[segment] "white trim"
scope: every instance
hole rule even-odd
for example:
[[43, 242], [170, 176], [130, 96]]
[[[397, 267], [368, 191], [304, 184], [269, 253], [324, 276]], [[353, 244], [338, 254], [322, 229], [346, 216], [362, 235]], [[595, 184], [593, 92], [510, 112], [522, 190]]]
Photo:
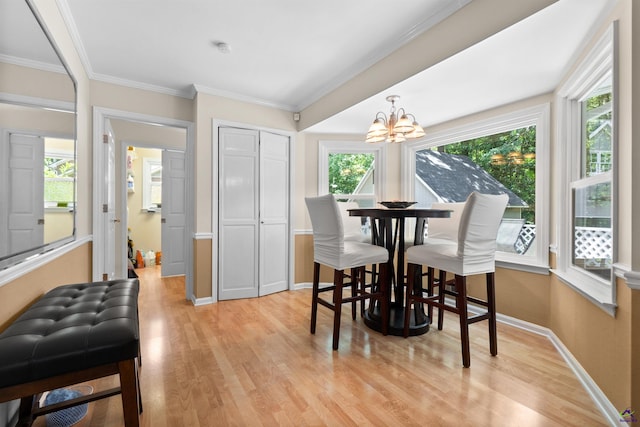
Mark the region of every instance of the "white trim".
[[193, 235], [194, 240], [212, 240], [214, 237], [214, 233], [208, 232], [198, 232]]
[[[618, 272], [612, 267], [611, 280], [605, 281], [586, 272], [572, 264], [573, 234], [572, 192], [574, 188], [610, 180], [612, 187], [612, 230], [614, 238], [612, 260], [615, 265], [617, 258], [617, 224], [618, 220], [617, 193], [617, 182], [618, 158], [617, 141], [618, 127], [617, 122], [618, 78], [617, 61], [618, 39], [617, 21], [614, 21], [578, 66], [575, 71], [557, 91], [556, 102], [557, 107], [556, 120], [556, 167], [558, 200], [556, 213], [557, 255], [557, 266], [553, 272], [566, 284], [612, 316], [616, 314], [616, 287], [615, 282]], [[582, 150], [581, 129], [574, 124], [581, 123], [580, 117], [581, 113], [579, 103], [583, 101], [595, 85], [608, 75], [612, 75], [613, 102], [612, 137], [613, 164], [612, 171], [595, 177], [581, 178], [581, 164], [575, 159], [580, 159]]]
[[305, 94], [303, 99], [296, 105], [283, 104], [222, 90], [195, 84], [187, 90], [181, 90], [138, 82], [119, 78], [94, 72], [80, 36], [67, 0], [56, 0], [59, 9], [83, 66], [90, 80], [94, 80], [176, 96], [190, 99], [194, 99], [196, 92], [204, 93], [271, 107], [293, 112], [303, 110], [374, 64], [414, 39], [424, 32], [448, 17], [472, 1], [473, 0], [461, 0], [446, 2], [443, 8], [412, 27], [406, 29], [403, 34], [377, 49], [370, 55], [342, 71], [330, 81], [314, 90]]
[[[498, 322], [529, 332], [537, 334], [545, 337], [551, 342], [580, 382], [589, 396], [590, 396], [604, 417], [613, 425], [619, 425], [620, 421], [620, 416], [619, 412], [596, 383], [564, 344], [551, 329], [498, 313], [497, 312], [496, 317]], [[469, 311], [475, 314], [479, 314], [487, 310], [469, 304]]]
[[[102, 250], [105, 231], [101, 221], [102, 204], [105, 197], [102, 184], [106, 175], [105, 162], [101, 157], [102, 150], [98, 149], [101, 145], [104, 132], [105, 119], [116, 119], [183, 128], [186, 130], [185, 160], [187, 165], [186, 188], [186, 236], [193, 236], [195, 212], [194, 195], [194, 179], [195, 127], [193, 122], [158, 116], [130, 112], [93, 106], [93, 199], [92, 204], [94, 213], [93, 218], [94, 245], [93, 256], [93, 280], [101, 280], [103, 269], [103, 255]], [[193, 262], [186, 262], [185, 287], [186, 298], [190, 300], [193, 296]], [[187, 242], [185, 255], [187, 260], [193, 259], [193, 245]]]
[[[620, 416], [619, 412], [596, 383], [560, 339], [551, 329], [512, 317], [497, 313], [496, 318], [498, 322], [515, 328], [546, 337], [554, 346], [560, 355], [576, 377], [604, 417], [613, 425], [619, 425], [620, 420]], [[469, 304], [468, 308], [471, 313], [476, 314], [486, 313], [486, 309]], [[295, 284], [295, 290], [312, 288], [311, 282], [302, 282]]]
[[356, 141], [320, 140], [318, 143], [318, 195], [329, 194], [328, 158], [331, 153], [340, 153], [349, 154], [353, 153], [374, 154], [374, 193], [373, 197], [367, 195], [366, 199], [375, 198], [374, 203], [377, 201], [385, 200], [386, 196], [385, 184], [387, 175], [387, 144], [383, 142], [377, 143], [367, 143], [363, 141]]
[[191, 300], [194, 306], [198, 306], [207, 305], [217, 302], [211, 297], [199, 298], [192, 297]]
[[536, 256], [517, 256], [496, 251], [496, 261], [501, 262], [513, 268], [517, 265], [522, 265], [523, 270], [528, 271], [543, 272], [548, 269], [549, 250], [550, 198], [550, 139], [551, 135], [550, 116], [550, 103], [544, 103], [453, 128], [433, 133], [427, 132], [427, 136], [417, 141], [403, 143], [401, 147], [401, 182], [402, 186], [401, 193], [405, 199], [410, 200], [415, 192], [415, 156], [417, 151], [424, 149], [458, 142], [529, 126], [536, 125], [536, 182], [535, 186], [536, 196], [535, 218], [536, 224]]
[[77, 237], [73, 240], [67, 243], [43, 253], [39, 253], [9, 268], [0, 271], [0, 287], [30, 272], [40, 268], [46, 264], [78, 248], [87, 243], [92, 241], [92, 236], [86, 236], [82, 237]]
[[636, 271], [626, 271], [623, 276], [626, 281], [628, 287], [633, 290], [640, 290], [640, 272]]
[[0, 92], [0, 102], [5, 103], [32, 107], [36, 108], [47, 109], [74, 114], [76, 113], [75, 108], [75, 102], [64, 101], [13, 94], [12, 93]]

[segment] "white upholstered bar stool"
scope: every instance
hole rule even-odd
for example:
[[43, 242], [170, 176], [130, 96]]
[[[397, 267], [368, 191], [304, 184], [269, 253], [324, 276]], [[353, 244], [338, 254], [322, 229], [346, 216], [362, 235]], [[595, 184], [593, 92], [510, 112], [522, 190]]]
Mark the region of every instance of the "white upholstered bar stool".
[[[372, 243], [372, 237], [371, 232], [367, 233], [363, 233], [363, 217], [357, 216], [351, 216], [349, 213], [349, 209], [355, 209], [360, 207], [357, 202], [337, 202], [341, 214], [344, 231], [344, 240], [365, 243]], [[378, 273], [376, 264], [372, 264], [369, 270], [365, 268], [365, 275], [363, 281], [364, 288], [370, 288], [376, 284]], [[363, 300], [360, 305], [360, 309], [361, 315], [364, 315], [365, 309], [365, 304]], [[356, 301], [352, 302], [353, 312], [355, 309]], [[345, 273], [345, 277], [350, 277], [350, 274]], [[367, 274], [369, 274], [370, 278], [367, 282]]]
[[[440, 218], [436, 217], [428, 218], [427, 237], [423, 244], [428, 245], [442, 243], [443, 240], [457, 243], [460, 219], [466, 202], [434, 202], [431, 206], [432, 209], [436, 209], [451, 210], [450, 218]], [[422, 287], [422, 280], [418, 282], [414, 282], [414, 292], [418, 292], [425, 293], [429, 296], [434, 296], [434, 287], [446, 285], [446, 271], [439, 269], [438, 281], [435, 280], [435, 268], [427, 264], [427, 285], [426, 289], [417, 289], [416, 288], [417, 283]], [[438, 328], [442, 330], [442, 325], [443, 319], [442, 310], [439, 310]], [[432, 323], [433, 307], [428, 305], [428, 316]]]
[[[467, 198], [460, 219], [457, 241], [443, 239], [419, 246], [414, 246], [407, 251], [408, 271], [408, 288], [406, 294], [406, 308], [418, 301], [459, 315], [463, 366], [470, 367], [469, 335], [468, 325], [483, 320], [488, 320], [489, 326], [490, 352], [494, 357], [497, 353], [496, 314], [495, 309], [495, 257], [497, 232], [508, 201], [507, 194], [491, 195], [474, 192]], [[447, 290], [445, 286], [439, 286], [438, 295], [425, 296], [419, 292], [413, 292], [416, 273], [422, 263], [436, 269], [454, 274], [454, 291]], [[483, 300], [467, 295], [466, 280], [467, 275], [485, 274], [487, 299]], [[483, 314], [469, 317], [467, 306], [468, 301], [486, 308]], [[409, 310], [405, 310], [404, 335], [407, 338], [410, 319]], [[446, 304], [445, 295], [455, 296], [455, 305]], [[438, 329], [442, 329], [440, 320]]]
[[[376, 299], [380, 301], [383, 320], [383, 334], [387, 334], [388, 323], [387, 272], [388, 251], [384, 248], [372, 244], [345, 240], [342, 217], [337, 203], [332, 194], [322, 196], [305, 198], [313, 229], [314, 253], [314, 271], [312, 297], [312, 306], [310, 332], [315, 335], [318, 303], [334, 311], [333, 334], [333, 349], [338, 350], [341, 312], [342, 304], [357, 301], [363, 302], [369, 299]], [[364, 286], [365, 266], [370, 264], [379, 264], [379, 285], [368, 291]], [[333, 285], [319, 289], [319, 277], [321, 264], [334, 269]], [[323, 292], [333, 292], [331, 301], [319, 297]], [[345, 298], [342, 291], [346, 287], [351, 287], [351, 296]], [[350, 269], [350, 282], [344, 283], [346, 269]], [[352, 308], [352, 317], [355, 321], [355, 310]]]

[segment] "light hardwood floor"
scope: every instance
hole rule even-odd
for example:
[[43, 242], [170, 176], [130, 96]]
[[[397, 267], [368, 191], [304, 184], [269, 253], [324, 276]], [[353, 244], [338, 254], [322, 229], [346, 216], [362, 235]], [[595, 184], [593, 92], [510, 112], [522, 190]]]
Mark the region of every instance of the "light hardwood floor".
[[[310, 290], [284, 292], [255, 299], [228, 301], [197, 307], [185, 300], [184, 284], [181, 278], [158, 279], [159, 267], [138, 270], [141, 282], [140, 306], [142, 355], [141, 381], [144, 410], [141, 420], [143, 426], [463, 426], [606, 426], [606, 421], [551, 343], [546, 338], [498, 323], [498, 357], [489, 356], [486, 322], [471, 325], [471, 367], [465, 370], [461, 364], [457, 318], [447, 315], [443, 332], [434, 328], [423, 336], [407, 338], [384, 336], [367, 328], [359, 317], [352, 323], [349, 306], [345, 305], [339, 351], [331, 351], [331, 312], [320, 306], [316, 335], [309, 334]], [[78, 426], [123, 426], [120, 396], [90, 404], [89, 413]], [[114, 384], [114, 379], [93, 383], [94, 388]]]

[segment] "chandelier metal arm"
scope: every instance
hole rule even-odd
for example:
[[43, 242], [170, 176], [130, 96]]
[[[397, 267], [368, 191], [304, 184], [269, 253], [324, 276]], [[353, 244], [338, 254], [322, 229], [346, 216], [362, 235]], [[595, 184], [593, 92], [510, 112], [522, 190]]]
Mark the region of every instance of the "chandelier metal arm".
[[[423, 129], [417, 122], [414, 115], [406, 113], [405, 108], [400, 108], [396, 110], [395, 103], [400, 97], [396, 95], [391, 95], [386, 97], [387, 101], [391, 102], [391, 109], [388, 118], [385, 113], [381, 111], [377, 113], [371, 126], [367, 134], [366, 142], [379, 142], [383, 141], [390, 142], [401, 142], [408, 138], [416, 138], [426, 135]], [[413, 120], [409, 120], [410, 115]]]

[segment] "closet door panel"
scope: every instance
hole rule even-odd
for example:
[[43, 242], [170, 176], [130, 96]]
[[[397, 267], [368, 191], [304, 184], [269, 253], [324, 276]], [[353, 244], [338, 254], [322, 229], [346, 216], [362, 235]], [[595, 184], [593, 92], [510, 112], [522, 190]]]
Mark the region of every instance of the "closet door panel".
[[258, 197], [259, 180], [258, 169], [259, 136], [257, 131], [231, 128], [219, 128], [219, 229], [218, 256], [219, 274], [218, 278], [219, 300], [258, 297], [259, 286], [258, 253], [259, 248]]
[[266, 132], [260, 132], [260, 241], [260, 287], [259, 294], [264, 295], [288, 289], [289, 233], [289, 137]]

